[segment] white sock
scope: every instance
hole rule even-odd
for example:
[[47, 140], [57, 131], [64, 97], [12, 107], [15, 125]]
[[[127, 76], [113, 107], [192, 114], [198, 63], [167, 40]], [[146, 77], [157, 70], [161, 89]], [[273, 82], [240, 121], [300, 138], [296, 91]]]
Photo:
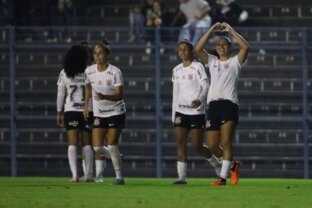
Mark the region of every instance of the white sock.
[[84, 157], [82, 160], [82, 167], [84, 175], [86, 175], [86, 171]]
[[215, 155], [212, 155], [211, 157], [206, 160], [212, 165], [213, 169], [214, 168], [217, 175], [218, 176], [220, 176], [221, 169], [221, 165], [219, 160], [217, 159]]
[[78, 159], [77, 146], [73, 145], [69, 145], [68, 148], [68, 159], [71, 172], [72, 173], [72, 177], [78, 177], [78, 173], [77, 162]]
[[232, 162], [227, 160], [223, 160], [222, 164], [221, 169], [220, 177], [226, 179], [227, 179], [230, 171], [231, 164]]
[[91, 146], [92, 145], [86, 145], [82, 147], [83, 154], [84, 156], [84, 160], [83, 160], [85, 163], [85, 171], [84, 171], [86, 179], [87, 178], [92, 178], [93, 159], [93, 150]]
[[95, 167], [96, 173], [95, 177], [98, 178], [102, 178], [103, 176], [104, 169], [106, 168], [106, 160], [95, 160]]
[[177, 164], [177, 169], [179, 180], [185, 181], [186, 179], [186, 173], [187, 167], [187, 163], [185, 162], [178, 161]]
[[94, 151], [100, 154], [101, 155], [102, 155], [106, 158], [111, 158], [110, 152], [109, 151], [107, 147], [106, 146], [102, 146], [98, 147], [93, 146]]
[[121, 165], [121, 158], [119, 150], [117, 145], [108, 145], [108, 149], [110, 153], [112, 162], [116, 175], [116, 179], [121, 179], [123, 178], [122, 174]]

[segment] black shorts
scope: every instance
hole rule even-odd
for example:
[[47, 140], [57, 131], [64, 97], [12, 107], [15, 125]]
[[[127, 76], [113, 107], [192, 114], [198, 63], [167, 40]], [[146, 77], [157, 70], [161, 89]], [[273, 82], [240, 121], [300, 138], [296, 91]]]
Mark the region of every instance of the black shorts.
[[239, 109], [238, 105], [229, 100], [219, 100], [217, 101], [211, 101], [209, 104], [209, 109], [208, 107], [206, 126], [206, 131], [213, 130], [220, 130], [221, 125], [227, 122], [228, 121], [234, 121], [235, 125], [237, 125], [239, 118]]
[[92, 127], [93, 113], [90, 112], [87, 120], [84, 119], [83, 112], [73, 111], [68, 111], [64, 113], [64, 122], [66, 130], [70, 130], [77, 129], [81, 131], [91, 132]]
[[188, 115], [177, 112], [175, 114], [174, 127], [180, 127], [190, 129], [203, 129], [205, 124], [205, 114], [193, 115]]
[[100, 117], [94, 117], [93, 128], [122, 128], [122, 129], [124, 128], [125, 120], [125, 114], [120, 114], [122, 115], [117, 115], [104, 118]]

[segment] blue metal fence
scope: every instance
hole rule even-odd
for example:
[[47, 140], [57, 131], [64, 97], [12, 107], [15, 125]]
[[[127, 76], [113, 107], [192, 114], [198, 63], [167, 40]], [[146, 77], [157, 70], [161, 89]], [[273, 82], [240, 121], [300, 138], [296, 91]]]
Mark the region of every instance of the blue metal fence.
[[[113, 60], [119, 64], [131, 67], [134, 60], [137, 68], [147, 65], [152, 65], [154, 73], [151, 77], [154, 81], [154, 86], [152, 90], [147, 90], [148, 95], [152, 96], [154, 100], [154, 115], [129, 115], [127, 120], [135, 122], [139, 120], [148, 121], [154, 121], [156, 152], [155, 156], [156, 164], [155, 172], [156, 177], [162, 177], [164, 172], [163, 161], [164, 156], [163, 147], [163, 130], [167, 128], [164, 124], [170, 122], [170, 116], [164, 106], [169, 103], [168, 96], [169, 90], [162, 87], [170, 72], [177, 60], [167, 63], [170, 56], [174, 54], [179, 28], [165, 28], [157, 29], [145, 28], [151, 42], [152, 54], [137, 53], [130, 57], [127, 53], [132, 54], [133, 49], [143, 51], [147, 47], [144, 41], [132, 43], [128, 43], [129, 28], [125, 27], [70, 27], [66, 28], [60, 27], [50, 27], [46, 28], [36, 27], [8, 27], [0, 29], [2, 36], [0, 43], [0, 54], [9, 60], [9, 64], [1, 63], [1, 75], [2, 83], [6, 83], [4, 79], [9, 79], [8, 95], [5, 86], [1, 90], [2, 103], [9, 101], [10, 113], [3, 112], [0, 116], [1, 121], [9, 121], [11, 176], [18, 176], [17, 144], [19, 128], [17, 122], [22, 119], [30, 120], [34, 117], [41, 120], [52, 118], [45, 115], [36, 115], [29, 117], [21, 114], [17, 115], [19, 98], [15, 83], [23, 77], [17, 73], [17, 58], [30, 51], [43, 51], [56, 49], [65, 50], [71, 44], [86, 40], [92, 43], [99, 42], [104, 36], [110, 40], [116, 55], [126, 53], [125, 57]], [[276, 116], [276, 113], [255, 116], [246, 114], [241, 115], [241, 122], [250, 123], [257, 122], [256, 126], [262, 123], [276, 125], [281, 128], [278, 123], [297, 124], [294, 128], [301, 132], [301, 140], [303, 167], [302, 178], [310, 178], [311, 171], [310, 166], [312, 161], [309, 151], [311, 147], [311, 132], [308, 127], [311, 122], [312, 96], [311, 91], [312, 75], [312, 49], [311, 44], [312, 28], [272, 28], [250, 27], [237, 29], [251, 44], [251, 53], [255, 59], [253, 64], [251, 59], [247, 64], [256, 68], [259, 72], [251, 72], [261, 74], [264, 61], [268, 59], [273, 62], [267, 65], [273, 70], [282, 62], [278, 59], [283, 59], [286, 68], [288, 63], [294, 60], [297, 55], [301, 56], [300, 63], [293, 67], [302, 73], [296, 77], [301, 83], [301, 89], [294, 92], [288, 92], [296, 97], [301, 97], [301, 101], [295, 100], [290, 101], [300, 106], [301, 114]], [[271, 93], [272, 98], [277, 98], [281, 101], [294, 98], [288, 97], [274, 90], [266, 92]], [[46, 42], [45, 31], [52, 31], [57, 38], [57, 42], [51, 43]], [[249, 98], [244, 101], [250, 106], [258, 102], [256, 96], [257, 91], [250, 91], [249, 94], [254, 94], [252, 103], [247, 103]], [[63, 35], [65, 31], [72, 38], [72, 42], [68, 43]], [[28, 42], [25, 38], [24, 34], [32, 34], [32, 41]], [[0, 128], [3, 133], [8, 128], [2, 124]], [[252, 131], [255, 127], [247, 125], [243, 127]], [[266, 77], [262, 74], [261, 77], [270, 78], [270, 73]], [[162, 53], [161, 48], [168, 52]], [[257, 77], [251, 77], [254, 79], [262, 79]], [[241, 92], [242, 98], [245, 92]], [[39, 125], [33, 128], [40, 128]], [[246, 81], [250, 77], [246, 76]], [[243, 104], [244, 99], [240, 99]], [[289, 125], [285, 125], [286, 130]]]

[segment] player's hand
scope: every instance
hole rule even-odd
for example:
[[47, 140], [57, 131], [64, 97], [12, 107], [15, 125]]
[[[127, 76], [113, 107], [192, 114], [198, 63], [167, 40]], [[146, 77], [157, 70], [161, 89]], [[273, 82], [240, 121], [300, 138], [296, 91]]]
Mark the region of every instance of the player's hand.
[[96, 96], [95, 94], [94, 99], [98, 101], [106, 98], [105, 97], [104, 95], [100, 93], [96, 93]]
[[64, 116], [63, 112], [57, 112], [57, 125], [61, 127], [64, 127]]
[[201, 105], [201, 101], [197, 99], [197, 100], [192, 101], [191, 106], [193, 108], [197, 108]]
[[220, 32], [222, 28], [222, 24], [220, 22], [216, 22], [216, 23], [212, 25], [210, 29], [214, 32]]
[[83, 113], [84, 118], [86, 121], [89, 117], [89, 111], [88, 107], [85, 107]]
[[231, 32], [232, 28], [228, 23], [224, 22], [222, 22], [222, 31], [229, 32]]

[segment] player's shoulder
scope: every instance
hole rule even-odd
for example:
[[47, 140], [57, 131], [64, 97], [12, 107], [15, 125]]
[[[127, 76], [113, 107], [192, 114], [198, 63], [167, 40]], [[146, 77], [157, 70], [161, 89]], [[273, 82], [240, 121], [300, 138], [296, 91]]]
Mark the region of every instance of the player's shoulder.
[[183, 63], [181, 63], [177, 65], [173, 68], [173, 73], [174, 73], [183, 69]]
[[201, 68], [203, 68], [204, 67], [202, 63], [197, 61], [198, 60], [194, 60], [193, 62], [192, 60], [192, 66], [196, 68], [196, 69]]
[[85, 69], [85, 73], [88, 75], [89, 75], [96, 72], [96, 68], [97, 66], [98, 65], [94, 64], [89, 66]]
[[109, 65], [109, 70], [113, 72], [121, 72], [121, 69], [114, 65], [110, 64]]

